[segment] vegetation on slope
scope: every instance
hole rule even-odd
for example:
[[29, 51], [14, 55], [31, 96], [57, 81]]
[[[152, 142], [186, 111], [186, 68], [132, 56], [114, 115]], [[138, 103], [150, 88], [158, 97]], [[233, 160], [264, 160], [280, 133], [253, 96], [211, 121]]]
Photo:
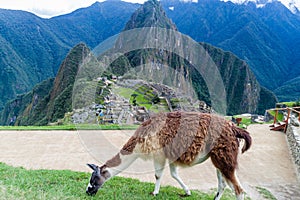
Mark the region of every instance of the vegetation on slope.
[[[246, 112], [257, 113], [263, 113], [265, 109], [275, 106], [276, 99], [271, 92], [261, 88], [253, 74], [246, 63], [238, 58], [230, 52], [226, 52], [205, 43], [200, 43], [209, 54], [217, 66], [221, 74], [226, 92], [227, 110], [227, 114], [234, 114]], [[64, 117], [64, 114], [72, 109], [72, 95], [74, 82], [78, 67], [82, 59], [88, 52], [81, 54], [81, 50], [74, 48], [68, 55], [62, 64], [55, 80], [53, 88], [48, 94], [39, 99], [39, 103], [32, 107], [32, 101], [28, 107], [25, 101], [20, 110], [16, 111], [13, 105], [6, 109], [0, 122], [2, 124], [8, 124], [9, 119], [15, 116], [17, 117], [15, 124], [22, 125], [28, 125], [33, 124], [40, 125], [44, 125]], [[203, 78], [195, 68], [185, 59], [171, 52], [162, 51], [151, 49], [144, 49], [129, 52], [115, 60], [110, 66], [110, 71], [114, 74], [119, 75], [123, 75], [132, 69], [144, 64], [153, 63], [162, 66], [170, 66], [169, 69], [161, 69], [160, 74], [165, 76], [160, 81], [165, 85], [184, 84], [180, 80], [182, 75], [187, 81], [191, 80], [194, 89], [198, 98], [210, 105], [210, 93]], [[166, 16], [160, 4], [157, 1], [153, 0], [148, 2], [139, 9], [133, 14], [131, 19], [126, 25], [125, 30], [132, 28], [138, 28], [151, 25], [162, 28], [170, 28], [176, 30], [176, 26]], [[55, 18], [52, 20], [66, 19], [71, 20], [72, 16], [79, 19], [82, 19], [83, 10], [78, 10], [70, 15]], [[76, 97], [78, 102], [86, 96], [85, 90], [81, 91], [76, 91], [80, 93]], [[148, 81], [157, 81], [157, 75], [149, 73], [147, 75]], [[96, 13], [101, 3], [95, 3], [89, 12]], [[91, 77], [87, 74], [87, 78], [98, 78], [91, 75]], [[103, 99], [96, 99], [100, 104]], [[150, 72], [150, 69], [145, 69], [145, 72]], [[77, 46], [85, 46], [81, 44]], [[88, 73], [96, 73], [93, 71]], [[80, 105], [84, 105], [83, 101]]]
[[77, 10], [69, 14], [48, 19], [44, 19], [27, 12], [14, 10], [0, 9], [0, 71], [5, 73], [0, 73], [0, 112], [4, 107], [6, 102], [14, 98], [18, 95], [29, 91], [38, 83], [51, 77], [55, 77], [61, 63], [72, 48], [74, 46], [81, 42], [85, 42], [89, 47], [93, 48], [107, 38], [120, 32], [138, 5], [120, 1], [111, 2], [107, 1], [101, 3], [97, 2], [87, 8]]
[[[152, 49], [147, 49], [143, 50], [137, 50], [125, 54], [126, 58], [123, 56], [112, 63], [110, 67], [111, 72], [119, 76], [129, 73], [131, 78], [140, 78], [142, 77], [149, 81], [157, 81], [170, 86], [174, 85], [174, 81], [180, 79], [179, 75], [184, 75], [186, 81], [191, 80], [194, 89], [199, 99], [210, 105], [211, 101], [209, 92], [205, 82], [198, 70], [195, 69], [188, 61], [181, 58], [177, 55], [173, 53], [167, 52], [162, 53]], [[221, 75], [226, 92], [227, 102], [227, 114], [231, 115], [246, 112], [263, 114], [266, 109], [274, 107], [277, 100], [273, 93], [261, 87], [245, 62], [239, 59], [233, 54], [229, 52], [225, 52], [219, 49], [205, 43], [200, 43], [215, 63]], [[167, 74], [161, 80], [157, 80], [158, 74], [153, 72], [153, 68], [139, 67], [142, 65], [146, 65], [152, 62], [158, 63], [158, 64], [171, 67], [167, 68], [161, 67], [158, 75]], [[136, 73], [129, 68], [138, 68]], [[183, 85], [184, 83], [180, 82], [179, 84]], [[173, 72], [177, 70], [177, 74]], [[141, 74], [145, 75], [144, 78]]]
[[[161, 1], [167, 16], [173, 20], [181, 32], [190, 36], [197, 41], [203, 41], [233, 52], [248, 63], [261, 84], [272, 91], [278, 88], [279, 99], [283, 101], [295, 99], [292, 92], [298, 86], [293, 84], [289, 90], [279, 88], [289, 79], [296, 78], [299, 74], [299, 44], [294, 41], [299, 41], [300, 21], [299, 16], [294, 15], [278, 2], [273, 2], [262, 8], [257, 9], [251, 4], [237, 6], [229, 2], [213, 1], [200, 1], [196, 3], [185, 3], [176, 0], [172, 1]], [[93, 48], [109, 37], [120, 32], [125, 26], [133, 13], [140, 5], [118, 1], [106, 1], [100, 3], [98, 2], [87, 8], [80, 9], [69, 14], [47, 19], [42, 19], [28, 12], [0, 9], [0, 26], [5, 28], [0, 29], [0, 70], [4, 73], [0, 73], [0, 111], [4, 108], [5, 103], [18, 95], [28, 91], [36, 84], [50, 77], [55, 76], [61, 62], [72, 47], [80, 42], [86, 43], [89, 47]], [[159, 26], [165, 27], [165, 24], [158, 21]], [[147, 17], [147, 15], [142, 16], [136, 15], [135, 18]], [[157, 13], [156, 17], [166, 17]]]
[[[41, 119], [36, 117], [38, 116], [33, 116], [33, 118], [29, 117], [31, 113], [27, 111], [32, 110], [36, 110], [41, 114], [45, 114], [44, 105], [48, 104], [47, 103], [47, 97], [49, 93], [49, 92], [52, 88], [53, 87], [54, 79], [48, 79], [35, 86], [32, 91], [22, 95], [20, 95], [15, 99], [7, 103], [4, 110], [0, 113], [0, 124], [3, 125], [12, 125], [16, 123], [17, 117], [26, 118], [26, 119], [30, 125], [31, 124]], [[13, 123], [10, 122], [13, 121]]]
[[[274, 92], [277, 96], [280, 101], [296, 101], [300, 99], [300, 76], [296, 78], [288, 81], [284, 83], [281, 87], [277, 88]], [[289, 94], [288, 96], [285, 94]]]
[[[288, 9], [279, 2], [275, 1], [267, 4], [263, 8], [258, 8], [250, 2], [242, 5], [236, 5], [231, 2], [213, 1], [199, 1], [196, 3], [184, 3], [178, 0], [171, 1], [161, 0], [166, 12], [167, 16], [170, 17], [177, 26], [179, 31], [190, 36], [197, 41], [202, 41], [232, 52], [247, 62], [261, 84], [272, 91], [289, 79], [296, 78], [299, 74], [299, 57], [300, 47], [299, 43], [300, 21], [300, 17], [291, 13]], [[291, 94], [285, 93], [286, 97]], [[168, 8], [173, 7], [173, 9]]]
[[50, 79], [39, 84], [35, 89], [28, 93], [20, 96], [15, 100], [8, 103], [2, 113], [0, 120], [0, 125], [6, 125], [10, 124], [10, 120], [13, 119], [13, 125], [46, 125], [50, 122], [54, 122], [58, 119], [63, 118], [65, 113], [72, 111], [72, 97], [73, 87], [79, 66], [81, 65], [83, 61], [88, 55], [90, 51], [84, 44], [80, 43], [71, 50], [62, 64], [58, 73], [55, 79]]

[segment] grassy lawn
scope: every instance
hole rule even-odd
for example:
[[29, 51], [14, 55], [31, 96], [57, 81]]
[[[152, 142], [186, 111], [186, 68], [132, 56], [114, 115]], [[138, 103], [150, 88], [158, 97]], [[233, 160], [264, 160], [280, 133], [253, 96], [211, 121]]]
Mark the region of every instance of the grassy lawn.
[[133, 98], [134, 97], [130, 96], [134, 94], [138, 96], [136, 98], [136, 102], [139, 106], [143, 106], [147, 108], [148, 109], [150, 109], [152, 105], [152, 103], [145, 99], [143, 94], [140, 93], [130, 88], [117, 87], [119, 88], [113, 88], [114, 93], [118, 93], [121, 96], [127, 99], [129, 99], [131, 104], [133, 104]]
[[127, 99], [130, 99], [132, 94], [134, 93], [134, 90], [130, 88], [118, 87], [113, 87], [112, 89], [113, 93], [119, 94], [121, 96]]
[[[138, 90], [134, 90], [130, 88], [118, 87], [113, 88], [113, 93], [116, 93], [125, 98], [129, 100], [131, 105], [133, 105], [133, 99], [132, 95], [136, 95], [136, 102], [139, 106], [143, 106], [147, 108], [149, 110], [155, 113], [157, 113], [163, 111], [169, 111], [167, 105], [162, 106], [159, 108], [158, 109], [159, 104], [155, 104], [153, 105], [150, 99], [151, 99], [155, 96], [152, 94], [152, 90], [144, 86], [141, 86]], [[139, 92], [139, 91], [143, 91], [143, 94]]]
[[280, 103], [284, 104], [289, 107], [293, 107], [293, 105], [297, 102], [282, 102]]
[[239, 127], [244, 128], [250, 125], [251, 123], [252, 125], [251, 118], [252, 117], [245, 117], [240, 115], [236, 115], [232, 117], [237, 118], [242, 118], [242, 120], [239, 126]]
[[271, 191], [269, 191], [264, 188], [260, 187], [256, 187], [256, 188], [258, 191], [265, 199], [276, 200], [276, 199], [272, 193], [269, 192]]
[[[183, 190], [170, 186], [162, 187], [159, 195], [155, 197], [150, 195], [154, 188], [154, 183], [149, 183], [141, 182], [136, 179], [125, 178], [119, 177], [115, 177], [106, 183], [99, 191], [95, 197], [86, 196], [85, 191], [90, 175], [89, 173], [77, 172], [66, 170], [27, 170], [23, 168], [16, 167], [12, 167], [2, 163], [0, 163], [0, 199], [14, 200], [15, 199], [33, 200], [38, 199], [61, 199], [79, 200], [84, 199], [153, 199], [157, 200], [162, 199], [182, 199], [178, 194], [183, 194]], [[193, 190], [191, 196], [183, 199], [188, 200], [197, 199], [197, 200], [201, 199], [206, 200], [213, 199], [215, 192], [207, 193]], [[222, 200], [228, 200], [235, 199], [233, 194], [230, 190], [226, 190]]]
[[300, 106], [299, 103], [300, 105], [300, 102], [299, 101], [296, 101], [292, 102], [280, 102], [280, 104], [284, 104], [288, 107], [294, 107], [297, 106], [295, 107]]
[[107, 125], [87, 124], [76, 124], [78, 125], [72, 124], [68, 124], [70, 125], [66, 125], [48, 126], [0, 126], [0, 131], [3, 130], [48, 130], [134, 130], [139, 126], [135, 125], [121, 125], [111, 124]]
[[[278, 112], [277, 119], [277, 120], [282, 121], [284, 120], [284, 116], [283, 113]], [[275, 116], [276, 111], [274, 110], [270, 110], [268, 111], [274, 118]], [[273, 123], [273, 120], [272, 121]]]

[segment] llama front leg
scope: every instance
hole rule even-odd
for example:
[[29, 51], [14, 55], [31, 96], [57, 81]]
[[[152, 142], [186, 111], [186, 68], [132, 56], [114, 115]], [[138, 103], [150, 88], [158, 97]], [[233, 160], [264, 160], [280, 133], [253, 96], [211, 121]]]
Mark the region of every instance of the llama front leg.
[[158, 194], [160, 189], [161, 179], [163, 174], [164, 166], [165, 168], [165, 163], [166, 159], [164, 158], [160, 158], [162, 159], [154, 159], [155, 176], [156, 180], [154, 192], [153, 190], [152, 195], [154, 195], [154, 196]]
[[188, 197], [189, 195], [190, 197], [191, 193], [188, 187], [186, 186], [178, 175], [177, 166], [172, 163], [169, 164], [169, 165], [171, 176], [178, 182], [185, 192]]

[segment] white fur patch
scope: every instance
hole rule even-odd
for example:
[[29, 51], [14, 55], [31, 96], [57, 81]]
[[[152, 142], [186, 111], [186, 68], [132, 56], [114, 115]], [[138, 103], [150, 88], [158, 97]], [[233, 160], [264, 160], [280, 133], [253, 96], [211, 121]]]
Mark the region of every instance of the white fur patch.
[[89, 181], [89, 183], [86, 190], [89, 190], [87, 189], [92, 188], [92, 185], [90, 183]]

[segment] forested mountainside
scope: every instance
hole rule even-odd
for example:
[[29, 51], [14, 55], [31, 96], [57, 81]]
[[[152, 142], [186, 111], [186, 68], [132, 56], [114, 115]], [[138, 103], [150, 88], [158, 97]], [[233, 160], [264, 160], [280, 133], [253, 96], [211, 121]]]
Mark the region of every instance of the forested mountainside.
[[[273, 91], [298, 78], [300, 73], [300, 21], [299, 16], [292, 13], [284, 6], [278, 2], [269, 3], [260, 9], [252, 3], [238, 5], [231, 2], [212, 1], [204, 0], [197, 3], [185, 3], [178, 0], [163, 0], [161, 2], [167, 15], [176, 25], [179, 31], [190, 36], [198, 42], [206, 42], [231, 52], [247, 62], [261, 85]], [[36, 84], [50, 77], [54, 77], [60, 64], [70, 49], [80, 42], [84, 42], [92, 49], [98, 44], [109, 37], [120, 32], [139, 5], [120, 1], [108, 1], [94, 4], [89, 7], [77, 10], [69, 14], [47, 19], [40, 18], [28, 12], [0, 9], [0, 71], [0, 109], [4, 107], [4, 103], [20, 94], [28, 91]], [[300, 87], [299, 82], [295, 81], [291, 87], [284, 87], [279, 96], [280, 100], [298, 100], [292, 93]]]
[[[300, 17], [292, 13], [283, 5], [279, 2], [267, 3], [264, 7], [258, 8], [254, 3], [242, 4], [238, 5], [231, 2], [211, 1], [206, 0], [195, 3], [185, 3], [176, 1], [163, 1], [167, 14], [177, 26], [179, 31], [190, 36], [197, 41], [207, 42], [213, 45], [232, 52], [247, 62], [261, 84], [265, 87], [274, 91], [278, 87], [282, 86], [285, 82], [300, 76]], [[293, 97], [289, 98], [291, 91], [285, 91], [286, 99], [294, 99]]]
[[[273, 107], [277, 100], [274, 94], [267, 89], [260, 86], [255, 76], [245, 61], [240, 59], [230, 52], [225, 52], [224, 50], [215, 47], [206, 43], [199, 43], [204, 48], [215, 63], [221, 75], [226, 92], [227, 110], [227, 114], [233, 114], [247, 112], [254, 113], [252, 112], [264, 113], [265, 109]], [[171, 72], [161, 72], [161, 74], [171, 74], [171, 80], [179, 80], [178, 74], [185, 74], [185, 79], [190, 79], [197, 94], [198, 99], [202, 100], [210, 105], [210, 98], [208, 89], [205, 82], [197, 70], [190, 65], [187, 60], [181, 58], [171, 52], [161, 52], [160, 50], [146, 49], [130, 52], [125, 55], [128, 62], [124, 62], [124, 56], [112, 63], [112, 72], [118, 75], [122, 75], [131, 68], [144, 64], [153, 62], [162, 65], [172, 66], [175, 70], [179, 72], [174, 75]], [[125, 31], [136, 28], [151, 27], [156, 27], [168, 29], [179, 30], [173, 22], [168, 17], [160, 4], [155, 1], [147, 2], [135, 12], [125, 26]], [[146, 73], [150, 78], [152, 69], [146, 69]], [[190, 51], [187, 48], [183, 47], [182, 52]], [[117, 66], [127, 66], [121, 68]], [[155, 81], [155, 76], [151, 78]], [[185, 83], [178, 83], [182, 85]], [[205, 59], [199, 57], [199, 59]]]
[[121, 31], [131, 15], [139, 5], [120, 1], [110, 2], [96, 3], [87, 8], [77, 10], [69, 14], [56, 17], [49, 19], [43, 19], [29, 12], [12, 10], [0, 9], [0, 104], [0, 110], [3, 109], [5, 102], [16, 97], [18, 94], [22, 94], [32, 89], [34, 85], [42, 81], [51, 77], [55, 77], [62, 62], [71, 48], [81, 42], [86, 43], [89, 47], [93, 48], [105, 39]]
[[[72, 92], [75, 79], [80, 64], [90, 55], [90, 51], [85, 44], [80, 43], [72, 49], [62, 63], [54, 81], [51, 79], [42, 83], [34, 88], [34, 90], [24, 95], [20, 95], [17, 99], [8, 103], [2, 113], [1, 124], [8, 124], [12, 118], [15, 118], [15, 124], [22, 125], [37, 124], [35, 125], [47, 124], [63, 117], [65, 113], [72, 110]], [[263, 113], [265, 109], [273, 106], [276, 102], [276, 98], [273, 93], [262, 87], [260, 85], [251, 71], [246, 62], [240, 59], [230, 52], [226, 52], [221, 49], [205, 43], [199, 43], [204, 48], [215, 64], [220, 72], [226, 92], [227, 108], [226, 113], [233, 114], [245, 112], [254, 112]], [[152, 62], [152, 63], [170, 66], [175, 70], [174, 74], [161, 70], [161, 74], [167, 74], [168, 78], [172, 80], [179, 80], [178, 84], [184, 84], [177, 76], [184, 73], [185, 78], [191, 81], [199, 99], [204, 101], [210, 104], [210, 98], [207, 84], [196, 69], [185, 59], [171, 52], [166, 51], [162, 52], [158, 49], [142, 49], [128, 52], [123, 56], [111, 63], [107, 70], [116, 75], [123, 75], [137, 66]], [[125, 26], [125, 31], [136, 28], [155, 27], [177, 30], [176, 26], [172, 22], [166, 15], [160, 4], [156, 1], [151, 1], [146, 3], [135, 12]], [[151, 80], [151, 68], [144, 69]], [[92, 63], [95, 58], [92, 55], [90, 58]], [[185, 46], [181, 51], [185, 51]]]
[[90, 51], [85, 44], [80, 43], [73, 48], [68, 54], [64, 61], [61, 64], [58, 72], [56, 78], [52, 78], [42, 82], [34, 87], [33, 90], [25, 94], [19, 96], [15, 99], [8, 102], [2, 112], [0, 112], [0, 124], [6, 125], [10, 124], [19, 125], [45, 125], [50, 122], [54, 122], [64, 117], [64, 113], [72, 111], [72, 97], [73, 87], [77, 73], [79, 67], [86, 58], [90, 55]]

